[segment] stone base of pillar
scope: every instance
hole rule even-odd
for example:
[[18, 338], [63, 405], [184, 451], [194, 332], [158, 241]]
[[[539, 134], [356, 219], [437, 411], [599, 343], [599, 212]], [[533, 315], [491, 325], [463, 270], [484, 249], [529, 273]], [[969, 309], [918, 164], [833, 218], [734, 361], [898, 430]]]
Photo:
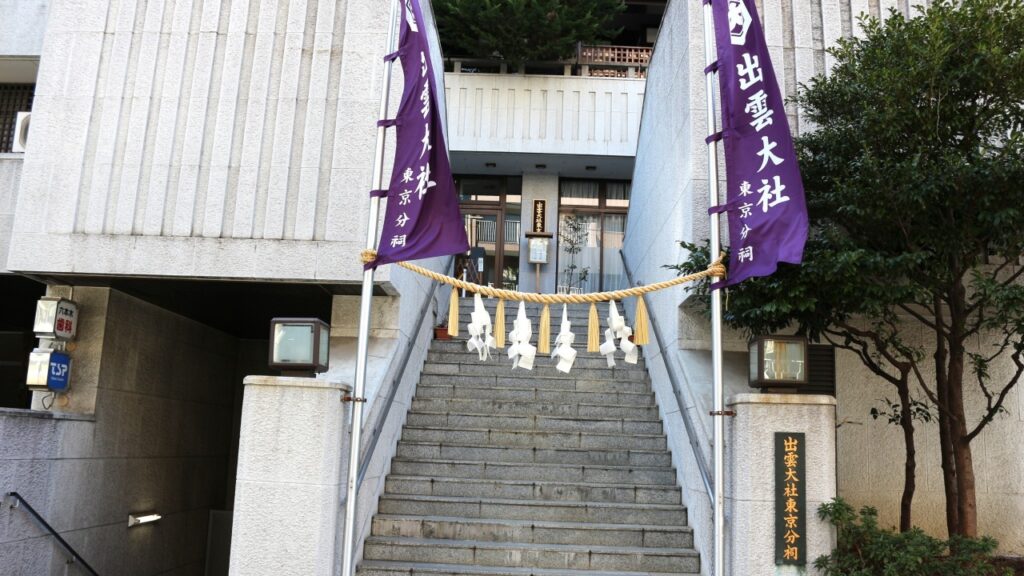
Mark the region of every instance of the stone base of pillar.
[[347, 415], [349, 408], [340, 399], [352, 389], [348, 385], [309, 378], [251, 376], [246, 378], [241, 421], [229, 574], [233, 576], [330, 576], [336, 572], [340, 558], [343, 511], [340, 506], [344, 496], [348, 449]]
[[[835, 400], [832, 396], [752, 393], [735, 395], [727, 401], [728, 409], [736, 412], [727, 425], [726, 462], [726, 573], [739, 576], [764, 576], [817, 574], [812, 565], [815, 559], [830, 552], [835, 539], [831, 526], [817, 518], [818, 506], [836, 497]], [[805, 523], [797, 533], [805, 545], [803, 565], [776, 565], [777, 531], [783, 511], [776, 511], [779, 495], [785, 488], [776, 477], [776, 462], [784, 456], [776, 449], [776, 432], [803, 434], [802, 467], [804, 474], [797, 485], [802, 492]]]

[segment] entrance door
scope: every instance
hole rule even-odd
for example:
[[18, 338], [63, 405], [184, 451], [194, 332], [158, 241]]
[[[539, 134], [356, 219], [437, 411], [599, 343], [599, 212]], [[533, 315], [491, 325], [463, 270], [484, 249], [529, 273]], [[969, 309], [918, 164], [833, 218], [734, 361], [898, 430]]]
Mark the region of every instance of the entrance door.
[[456, 182], [459, 192], [460, 208], [471, 249], [469, 254], [459, 258], [456, 263], [456, 273], [461, 276], [464, 269], [468, 278], [479, 284], [514, 290], [519, 288], [519, 261], [521, 237], [521, 197], [519, 193], [522, 180], [518, 178], [470, 176], [456, 176]]
[[456, 273], [459, 278], [465, 272], [466, 280], [483, 285], [499, 286], [500, 272], [502, 268], [502, 253], [503, 243], [501, 239], [503, 219], [500, 210], [470, 209], [462, 207], [462, 215], [470, 246], [470, 252], [456, 259]]
[[467, 280], [480, 284], [514, 290], [518, 289], [519, 278], [520, 224], [518, 210], [514, 214], [501, 209], [491, 209], [462, 206], [461, 210], [470, 246], [470, 252], [456, 259], [456, 274], [459, 278], [465, 270]]

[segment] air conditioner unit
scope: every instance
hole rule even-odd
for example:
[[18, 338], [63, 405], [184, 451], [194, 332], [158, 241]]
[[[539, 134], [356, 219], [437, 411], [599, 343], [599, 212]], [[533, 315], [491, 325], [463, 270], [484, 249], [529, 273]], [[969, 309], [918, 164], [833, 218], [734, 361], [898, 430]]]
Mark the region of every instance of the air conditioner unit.
[[30, 126], [31, 112], [17, 112], [14, 136], [11, 151], [18, 153], [25, 153], [27, 144]]

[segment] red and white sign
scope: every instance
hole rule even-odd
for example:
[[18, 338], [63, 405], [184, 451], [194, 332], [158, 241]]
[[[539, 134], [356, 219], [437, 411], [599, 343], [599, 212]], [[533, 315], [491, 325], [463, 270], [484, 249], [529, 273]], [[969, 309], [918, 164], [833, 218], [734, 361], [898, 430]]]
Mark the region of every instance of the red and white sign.
[[74, 339], [77, 331], [78, 317], [78, 308], [75, 302], [61, 298], [45, 297], [38, 300], [34, 329], [37, 337], [68, 341]]

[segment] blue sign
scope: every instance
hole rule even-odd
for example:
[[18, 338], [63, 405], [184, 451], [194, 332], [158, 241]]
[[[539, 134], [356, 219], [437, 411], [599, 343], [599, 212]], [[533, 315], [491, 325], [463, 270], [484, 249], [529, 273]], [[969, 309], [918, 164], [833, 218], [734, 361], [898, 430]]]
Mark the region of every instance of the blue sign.
[[49, 358], [49, 367], [47, 377], [47, 387], [51, 390], [57, 392], [63, 392], [67, 391], [70, 381], [70, 370], [71, 358], [68, 354], [57, 351], [51, 351]]

